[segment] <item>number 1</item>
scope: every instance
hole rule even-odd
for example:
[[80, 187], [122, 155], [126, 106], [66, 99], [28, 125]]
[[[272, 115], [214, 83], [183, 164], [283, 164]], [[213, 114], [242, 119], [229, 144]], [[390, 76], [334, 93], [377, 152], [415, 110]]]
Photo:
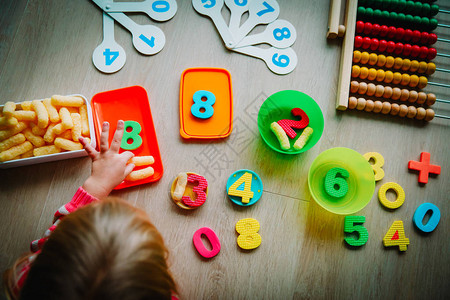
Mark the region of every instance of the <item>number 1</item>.
[[263, 5], [267, 8], [264, 10], [262, 10], [256, 14], [260, 17], [265, 14], [268, 13], [273, 12], [276, 10], [271, 6], [265, 1], [264, 0]]

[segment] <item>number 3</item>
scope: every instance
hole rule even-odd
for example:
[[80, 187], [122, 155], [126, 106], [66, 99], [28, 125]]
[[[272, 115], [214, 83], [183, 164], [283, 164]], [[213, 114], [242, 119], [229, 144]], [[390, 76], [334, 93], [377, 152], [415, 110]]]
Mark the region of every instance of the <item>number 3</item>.
[[202, 176], [194, 174], [192, 174], [188, 176], [187, 180], [192, 183], [196, 181], [199, 183], [198, 185], [193, 188], [193, 191], [197, 194], [197, 198], [194, 202], [189, 196], [183, 196], [182, 199], [183, 203], [188, 206], [193, 207], [197, 207], [202, 205], [206, 200], [206, 193], [205, 193], [208, 186], [207, 180]]

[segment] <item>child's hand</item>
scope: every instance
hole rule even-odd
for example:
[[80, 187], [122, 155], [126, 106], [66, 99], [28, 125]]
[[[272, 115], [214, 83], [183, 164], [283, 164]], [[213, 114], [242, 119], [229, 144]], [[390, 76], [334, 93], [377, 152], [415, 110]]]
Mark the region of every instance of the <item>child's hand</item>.
[[81, 137], [79, 140], [83, 145], [86, 152], [92, 160], [92, 169], [91, 176], [87, 179], [83, 185], [83, 188], [90, 194], [98, 199], [101, 199], [107, 197], [114, 187], [121, 183], [125, 178], [134, 168], [134, 164], [126, 164], [134, 155], [131, 151], [126, 151], [120, 154], [119, 153], [120, 146], [124, 130], [124, 121], [119, 120], [117, 124], [117, 128], [112, 141], [110, 149], [108, 144], [109, 132], [109, 122], [103, 122], [102, 131], [100, 139], [100, 152], [97, 152], [86, 140]]

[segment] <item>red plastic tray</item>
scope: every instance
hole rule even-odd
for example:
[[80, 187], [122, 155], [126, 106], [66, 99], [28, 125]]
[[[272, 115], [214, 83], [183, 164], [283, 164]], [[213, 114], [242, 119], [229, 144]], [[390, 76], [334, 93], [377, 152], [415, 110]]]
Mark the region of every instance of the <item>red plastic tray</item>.
[[[137, 156], [145, 156], [152, 155], [155, 160], [153, 165], [154, 173], [151, 177], [137, 181], [124, 181], [114, 189], [120, 189], [128, 187], [156, 181], [162, 177], [163, 173], [163, 167], [158, 144], [147, 93], [143, 87], [137, 86], [133, 86], [125, 88], [99, 93], [92, 98], [91, 103], [98, 148], [100, 143], [100, 135], [103, 121], [106, 121], [110, 123], [109, 143], [111, 143], [116, 127], [118, 120], [131, 121], [136, 121], [141, 125], [142, 129], [140, 135], [144, 141], [139, 148], [131, 151]], [[148, 167], [146, 166], [134, 168], [134, 170]], [[120, 153], [126, 150], [120, 149]]]

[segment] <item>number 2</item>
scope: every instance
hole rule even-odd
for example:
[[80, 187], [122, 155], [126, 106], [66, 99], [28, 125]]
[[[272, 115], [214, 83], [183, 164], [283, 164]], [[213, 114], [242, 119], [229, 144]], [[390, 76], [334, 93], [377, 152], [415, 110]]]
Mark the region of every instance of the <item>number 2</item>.
[[111, 51], [110, 48], [106, 48], [103, 54], [105, 57], [105, 64], [108, 66], [112, 64], [118, 57], [119, 55], [119, 51]]
[[257, 13], [258, 16], [260, 17], [265, 14], [268, 13], [273, 12], [276, 10], [265, 1], [262, 4], [267, 8], [265, 9], [264, 9]]
[[182, 199], [183, 203], [188, 206], [195, 207], [201, 206], [206, 200], [206, 194], [205, 192], [208, 186], [207, 180], [202, 176], [194, 174], [192, 174], [188, 176], [187, 180], [192, 183], [196, 181], [199, 183], [198, 185], [193, 188], [193, 191], [197, 194], [197, 198], [194, 202], [189, 196], [183, 196]]
[[[228, 195], [240, 197], [242, 198], [242, 203], [249, 203], [250, 199], [253, 198], [254, 194], [251, 190], [252, 178], [252, 174], [248, 172], [245, 172], [240, 178], [231, 185], [228, 191]], [[244, 184], [244, 190], [237, 190], [237, 189], [243, 182]]]

